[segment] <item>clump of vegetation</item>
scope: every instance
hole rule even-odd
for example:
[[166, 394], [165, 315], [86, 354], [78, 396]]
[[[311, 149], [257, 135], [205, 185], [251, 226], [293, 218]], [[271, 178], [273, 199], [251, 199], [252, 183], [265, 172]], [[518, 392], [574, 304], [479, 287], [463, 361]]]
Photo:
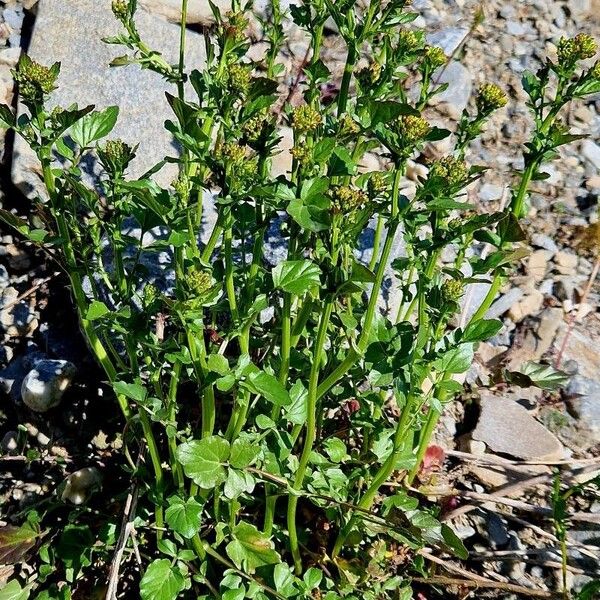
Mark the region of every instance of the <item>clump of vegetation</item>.
[[[217, 24], [208, 39], [206, 66], [188, 73], [184, 65], [186, 30], [181, 28], [179, 64], [172, 65], [142, 41], [135, 24], [136, 0], [114, 0], [112, 9], [124, 32], [105, 41], [127, 48], [114, 66], [133, 63], [156, 72], [175, 86], [167, 96], [174, 117], [164, 125], [180, 144], [179, 175], [169, 188], [152, 179], [163, 163], [138, 179], [127, 176], [139, 140], [106, 140], [118, 118], [118, 107], [49, 108], [47, 98], [58, 82], [59, 64], [46, 68], [23, 56], [15, 73], [26, 112], [17, 121], [8, 107], [1, 107], [1, 120], [29, 143], [40, 159], [48, 198], [35, 204], [48, 229], [32, 229], [7, 211], [1, 215], [31, 241], [52, 249], [68, 274], [83, 334], [113, 389], [129, 433], [144, 444], [145, 457], [132, 474], [141, 489], [137, 520], [144, 537], [144, 564], [139, 593], [144, 600], [171, 600], [177, 597], [254, 598], [412, 598], [411, 575], [428, 571], [420, 550], [427, 544], [466, 558], [465, 548], [450, 528], [438, 520], [439, 507], [424, 504], [407, 489], [415, 479], [440, 414], [462, 388], [456, 378], [471, 366], [476, 344], [500, 331], [501, 321], [484, 318], [512, 265], [526, 253], [520, 219], [526, 214], [529, 183], [546, 177], [540, 167], [556, 156], [558, 147], [577, 139], [561, 121], [560, 110], [572, 100], [600, 91], [600, 67], [583, 68], [580, 62], [596, 53], [596, 43], [586, 35], [559, 42], [558, 62], [548, 60], [537, 73], [523, 77], [535, 126], [509, 206], [501, 212], [485, 213], [467, 201], [466, 190], [486, 168], [468, 163], [468, 145], [484, 131], [492, 114], [507, 104], [507, 94], [492, 82], [485, 83], [452, 132], [429, 123], [426, 104], [445, 88], [434, 76], [448, 59], [409, 24], [417, 17], [407, 0], [373, 0], [362, 10], [354, 0], [311, 0], [291, 7], [291, 18], [310, 36], [310, 56], [303, 68], [302, 103], [294, 108], [280, 99], [278, 54], [285, 40], [278, 0], [273, 0], [263, 27], [268, 50], [259, 61], [248, 59], [248, 8], [233, 0], [230, 13], [214, 11]], [[425, 146], [450, 137], [450, 154], [430, 163], [412, 198], [400, 192], [408, 161], [419, 156]], [[348, 49], [342, 81], [336, 83], [321, 57], [325, 22], [332, 18]], [[393, 249], [402, 236], [407, 254], [391, 263], [400, 304], [397, 314], [385, 314], [379, 309]], [[292, 169], [277, 178], [271, 173], [282, 126], [290, 124], [294, 138]], [[460, 328], [455, 324], [467, 287], [488, 286], [487, 296]], [[216, 190], [217, 221], [205, 245], [198, 242], [207, 190]], [[287, 259], [272, 265], [264, 253], [266, 231], [276, 227], [286, 244]], [[144, 258], [169, 250], [174, 283], [148, 272]], [[51, 585], [49, 570], [10, 584], [25, 594]], [[102, 179], [93, 186], [82, 177], [81, 160], [91, 155], [103, 166]], [[374, 226], [374, 253], [367, 265], [357, 258], [365, 230]], [[532, 367], [519, 380], [542, 385], [557, 374]], [[367, 151], [378, 154], [386, 169], [363, 173], [359, 167]], [[91, 551], [69, 571], [73, 582], [91, 562]], [[143, 246], [145, 232], [166, 230], [166, 236]], [[445, 248], [454, 248], [454, 264], [444, 264], [440, 258]], [[140, 235], [125, 235], [125, 224], [134, 220]], [[338, 83], [336, 95], [324, 97], [323, 87]], [[484, 242], [493, 249], [483, 257], [477, 250]], [[357, 66], [363, 54], [371, 59], [365, 68]], [[43, 546], [49, 565], [54, 551]]]

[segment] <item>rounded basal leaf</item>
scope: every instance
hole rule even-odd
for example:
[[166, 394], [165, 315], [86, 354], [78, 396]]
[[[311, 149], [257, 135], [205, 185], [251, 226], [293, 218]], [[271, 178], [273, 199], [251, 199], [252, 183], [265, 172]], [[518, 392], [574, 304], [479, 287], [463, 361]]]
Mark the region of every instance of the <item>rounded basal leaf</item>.
[[171, 529], [185, 538], [190, 539], [200, 530], [201, 521], [202, 505], [193, 498], [189, 498], [185, 501], [181, 498], [176, 496], [169, 499], [170, 505], [166, 510], [165, 515], [168, 524]]
[[204, 489], [210, 489], [224, 482], [227, 476], [225, 468], [230, 454], [230, 446], [228, 441], [218, 436], [211, 436], [201, 440], [194, 440], [180, 445], [177, 449], [177, 459], [182, 464], [185, 474], [190, 478], [200, 487]]
[[290, 395], [285, 388], [276, 377], [263, 371], [259, 371], [250, 374], [247, 380], [247, 384], [253, 392], [262, 395], [268, 401], [279, 406], [285, 406], [291, 403]]
[[242, 469], [252, 464], [256, 459], [260, 451], [260, 446], [243, 439], [236, 439], [231, 448], [231, 452], [229, 460], [230, 465], [235, 468]]
[[227, 545], [226, 550], [227, 554], [237, 568], [241, 569], [250, 574], [254, 573], [257, 568], [265, 565], [276, 564], [281, 561], [279, 554], [274, 550], [273, 545], [267, 535], [259, 531], [255, 526], [245, 522], [241, 522], [233, 529], [232, 534], [233, 540]]
[[311, 261], [307, 260], [297, 260], [295, 261], [284, 261], [273, 268], [272, 273], [274, 286], [286, 292], [299, 296], [320, 285], [321, 269]]
[[186, 582], [184, 577], [180, 570], [176, 567], [172, 566], [171, 561], [167, 559], [158, 559], [149, 565], [140, 583], [140, 596], [142, 600], [175, 600], [179, 594], [186, 586]]

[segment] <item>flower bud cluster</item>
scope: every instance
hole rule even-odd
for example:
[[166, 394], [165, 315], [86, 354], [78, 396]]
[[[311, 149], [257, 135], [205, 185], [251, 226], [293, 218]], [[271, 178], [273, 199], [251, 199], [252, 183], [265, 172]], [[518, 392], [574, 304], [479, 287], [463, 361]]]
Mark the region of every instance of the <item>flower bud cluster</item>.
[[341, 186], [335, 186], [329, 190], [329, 195], [332, 201], [332, 207], [334, 211], [343, 214], [347, 214], [351, 213], [365, 204], [368, 200], [367, 196], [363, 191], [349, 186], [343, 185]]
[[298, 133], [310, 133], [315, 131], [322, 123], [322, 118], [319, 112], [315, 109], [308, 105], [302, 105], [293, 110], [292, 123], [294, 130]]
[[370, 176], [367, 185], [367, 192], [370, 198], [373, 199], [382, 195], [386, 191], [388, 186], [385, 178], [382, 173], [376, 172]]
[[421, 117], [410, 115], [403, 115], [398, 118], [395, 124], [397, 130], [407, 144], [411, 145], [423, 140], [430, 131], [430, 126], [428, 122]]
[[569, 68], [575, 65], [578, 61], [588, 59], [594, 56], [598, 49], [596, 41], [588, 34], [581, 33], [572, 38], [561, 37], [558, 46], [558, 61], [561, 66]]
[[508, 99], [505, 93], [498, 85], [491, 83], [485, 83], [480, 86], [476, 99], [476, 104], [479, 114], [486, 117], [494, 111], [503, 107], [507, 104]]
[[117, 173], [123, 173], [126, 169], [131, 161], [135, 156], [135, 149], [119, 139], [105, 141], [104, 147], [98, 147], [97, 152], [101, 163], [107, 172], [114, 174]]
[[442, 285], [442, 296], [446, 302], [455, 302], [459, 301], [462, 296], [464, 292], [464, 285], [462, 281], [453, 279], [447, 279]]
[[435, 46], [427, 46], [425, 50], [425, 59], [427, 63], [430, 67], [432, 71], [446, 64], [448, 59], [444, 52], [442, 48]]
[[116, 18], [123, 22], [129, 18], [129, 8], [127, 0], [113, 0], [111, 7], [113, 13]]
[[227, 70], [227, 80], [226, 84], [229, 91], [234, 94], [242, 95], [246, 95], [250, 86], [251, 80], [251, 71], [249, 67], [241, 64], [231, 64]]
[[246, 34], [245, 32], [248, 26], [249, 20], [245, 16], [243, 12], [234, 12], [230, 11], [226, 13], [226, 21], [223, 26], [223, 31], [226, 37], [228, 37], [238, 43], [243, 42], [246, 38]]
[[212, 287], [213, 282], [211, 276], [208, 272], [195, 269], [192, 269], [186, 273], [186, 281], [191, 292], [192, 292], [197, 296], [204, 296]]
[[465, 161], [451, 156], [448, 156], [435, 161], [431, 165], [429, 173], [430, 177], [438, 177], [444, 180], [447, 184], [452, 185], [460, 184], [466, 181], [469, 175], [469, 169]]
[[14, 77], [19, 86], [19, 90], [22, 97], [26, 100], [41, 100], [43, 96], [52, 92], [55, 88], [57, 73], [54, 69], [42, 65], [30, 59], [27, 55], [23, 55], [18, 62], [17, 67], [13, 72]]
[[380, 79], [382, 71], [382, 65], [377, 62], [373, 61], [368, 66], [363, 68], [359, 70], [356, 74], [357, 79], [362, 88], [367, 89], [378, 82]]

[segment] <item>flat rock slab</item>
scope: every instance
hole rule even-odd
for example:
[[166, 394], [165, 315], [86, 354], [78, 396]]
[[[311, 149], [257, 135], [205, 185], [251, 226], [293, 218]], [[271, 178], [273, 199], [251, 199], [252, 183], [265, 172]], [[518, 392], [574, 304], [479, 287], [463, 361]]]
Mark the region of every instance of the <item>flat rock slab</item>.
[[491, 451], [498, 453], [507, 454], [519, 459], [528, 460], [558, 460], [564, 456], [564, 449], [560, 441], [538, 421], [523, 407], [515, 401], [505, 399], [489, 394], [481, 395], [480, 404], [481, 411], [477, 425], [471, 436], [475, 440], [484, 442]]
[[[136, 158], [132, 163], [128, 173], [134, 177], [139, 176], [168, 155], [174, 156], [178, 151], [171, 136], [163, 127], [165, 119], [174, 117], [164, 95], [165, 90], [176, 94], [174, 85], [165, 83], [159, 75], [134, 65], [122, 67], [109, 67], [111, 60], [125, 53], [124, 47], [105, 44], [101, 38], [122, 33], [121, 25], [112, 14], [110, 0], [39, 0], [38, 13], [28, 53], [35, 60], [47, 65], [57, 61], [62, 62], [58, 89], [51, 95], [50, 104], [66, 107], [75, 102], [81, 106], [93, 104], [100, 108], [112, 105], [120, 105], [120, 118], [110, 137], [122, 139], [130, 144], [140, 144]], [[143, 11], [137, 11], [137, 23], [142, 37], [153, 48], [162, 52], [169, 62], [177, 63], [179, 28]], [[13, 182], [30, 197], [43, 191], [38, 160], [20, 138], [15, 141], [12, 171]], [[204, 40], [199, 34], [188, 32], [187, 68], [200, 68], [205, 61]], [[177, 176], [176, 165], [167, 165], [154, 178], [165, 186]]]

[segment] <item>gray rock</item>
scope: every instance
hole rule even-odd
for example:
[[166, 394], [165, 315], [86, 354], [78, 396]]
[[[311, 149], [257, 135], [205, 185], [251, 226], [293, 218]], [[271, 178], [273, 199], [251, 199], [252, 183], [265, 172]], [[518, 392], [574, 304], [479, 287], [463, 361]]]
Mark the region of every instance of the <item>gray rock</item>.
[[87, 467], [70, 474], [65, 481], [66, 484], [61, 496], [62, 501], [68, 501], [76, 505], [79, 505], [85, 502], [92, 492], [100, 486], [102, 481], [102, 476], [99, 470], [94, 467]]
[[581, 153], [596, 169], [600, 170], [600, 146], [591, 140], [587, 139], [582, 144], [581, 149]]
[[69, 386], [76, 371], [75, 367], [72, 363], [62, 360], [40, 360], [24, 378], [21, 387], [21, 397], [24, 403], [31, 409], [37, 412], [44, 412], [59, 404], [64, 392]]
[[13, 337], [27, 336], [37, 329], [38, 325], [38, 315], [31, 303], [25, 300], [18, 301], [19, 293], [14, 287], [7, 287], [3, 292], [0, 302], [0, 326], [8, 336]]
[[481, 395], [480, 402], [480, 415], [475, 429], [471, 435], [474, 440], [482, 441], [494, 452], [510, 455], [520, 459], [529, 460], [557, 460], [563, 457], [564, 449], [560, 441], [517, 402], [488, 394]]
[[18, 448], [18, 433], [15, 431], [8, 431], [3, 437], [0, 443], [0, 446], [3, 452], [7, 454], [15, 454]]
[[440, 84], [446, 83], [450, 86], [443, 92], [433, 98], [436, 103], [445, 103], [451, 105], [454, 113], [460, 114], [467, 105], [471, 95], [472, 87], [472, 75], [470, 71], [459, 62], [454, 61], [449, 63], [441, 75], [439, 79]]
[[554, 254], [558, 251], [558, 247], [554, 240], [547, 235], [539, 233], [535, 233], [531, 236], [530, 241], [533, 246], [547, 250]]
[[45, 358], [45, 354], [38, 352], [34, 345], [28, 354], [20, 355], [13, 359], [4, 369], [0, 370], [0, 391], [11, 397], [15, 401], [20, 400], [20, 391], [22, 382], [25, 376], [33, 367], [37, 361]]
[[[75, 102], [82, 106], [94, 103], [99, 109], [112, 105], [120, 105], [120, 118], [110, 137], [121, 138], [131, 144], [140, 143], [136, 159], [132, 162], [129, 172], [133, 177], [141, 175], [166, 156], [175, 154], [177, 149], [170, 134], [163, 128], [164, 120], [173, 116], [164, 96], [166, 90], [174, 92], [174, 86], [167, 84], [156, 74], [133, 65], [116, 68], [108, 67], [111, 60], [125, 52], [123, 48], [105, 44], [100, 38], [121, 33], [121, 27], [112, 14], [109, 0], [42, 0], [39, 4], [38, 15], [28, 51], [33, 59], [46, 64], [56, 61], [61, 61], [60, 87], [51, 96], [49, 104], [67, 106]], [[142, 36], [152, 48], [163, 52], [167, 61], [176, 63], [179, 28], [141, 10], [136, 20]], [[18, 137], [15, 144], [12, 171], [13, 182], [29, 196], [43, 192], [39, 176], [39, 165], [37, 159], [22, 140]], [[188, 65], [200, 68], [205, 60], [204, 41], [202, 36], [188, 31]], [[153, 177], [162, 185], [168, 185], [177, 175], [177, 165], [167, 165]]]
[[490, 539], [493, 548], [503, 548], [508, 544], [510, 539], [508, 530], [502, 518], [493, 513], [488, 513], [486, 516], [487, 533]]
[[501, 316], [513, 307], [516, 303], [520, 301], [524, 294], [524, 291], [519, 287], [514, 287], [504, 294], [497, 300], [493, 304], [485, 315], [487, 319], [493, 319]]
[[431, 45], [438, 46], [442, 48], [447, 56], [451, 56], [460, 45], [468, 34], [469, 33], [469, 29], [465, 27], [450, 27], [431, 33], [427, 35], [427, 43]]
[[575, 428], [579, 434], [576, 439], [578, 446], [582, 448], [589, 448], [600, 443], [600, 382], [580, 375], [575, 375], [568, 384], [566, 391], [567, 397], [567, 403], [570, 411], [576, 418]]
[[501, 199], [504, 193], [505, 188], [499, 185], [488, 183], [482, 185], [478, 195], [480, 200], [484, 202], [487, 202]]

